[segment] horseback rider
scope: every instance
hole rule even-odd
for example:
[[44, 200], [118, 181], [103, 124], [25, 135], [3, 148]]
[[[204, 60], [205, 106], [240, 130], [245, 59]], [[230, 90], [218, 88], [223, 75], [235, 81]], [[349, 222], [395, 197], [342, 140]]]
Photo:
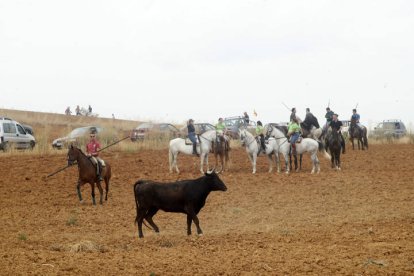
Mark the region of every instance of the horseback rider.
[[223, 118], [219, 118], [218, 122], [215, 126], [216, 130], [218, 135], [223, 135], [225, 131], [226, 127], [224, 123]]
[[245, 126], [249, 125], [250, 121], [249, 116], [246, 111], [245, 113], [244, 111], [243, 119]]
[[87, 156], [91, 159], [94, 164], [96, 164], [96, 173], [99, 181], [103, 181], [102, 174], [102, 167], [103, 161], [99, 156], [99, 151], [101, 147], [99, 142], [96, 138], [96, 131], [92, 130], [90, 134], [90, 140], [86, 147]]
[[291, 110], [291, 114], [290, 117], [289, 122], [292, 122], [294, 118], [295, 120], [296, 118], [296, 108], [292, 108]]
[[325, 115], [326, 121], [325, 125], [323, 129], [323, 130], [325, 133], [327, 129], [331, 122], [333, 118], [334, 113], [335, 112], [331, 111], [330, 107], [327, 107], [326, 109], [326, 113]]
[[356, 127], [360, 129], [358, 130], [361, 130], [360, 117], [360, 115], [358, 114], [356, 109], [353, 109], [352, 111], [353, 113], [351, 117], [351, 122], [355, 122]]
[[303, 122], [304, 128], [310, 131], [311, 127], [314, 126], [317, 128], [319, 128], [320, 127], [318, 121], [316, 117], [311, 113], [309, 108], [306, 108], [306, 113], [305, 120]]
[[193, 154], [197, 156], [199, 156], [199, 153], [198, 155], [196, 147], [197, 145], [197, 141], [195, 129], [194, 125], [194, 121], [193, 119], [189, 119], [187, 126], [188, 136], [193, 145]]
[[[264, 128], [261, 121], [257, 121], [257, 124], [255, 132], [256, 132], [256, 140], [259, 136], [260, 138], [261, 149], [263, 150], [264, 153], [266, 150], [265, 140], [264, 133]], [[260, 149], [258, 153], [259, 155], [260, 151]]]
[[293, 118], [289, 124], [288, 127], [288, 131], [287, 135], [290, 136], [290, 141], [292, 148], [292, 154], [295, 155], [296, 155], [296, 142], [300, 136], [301, 132], [301, 128], [298, 122], [297, 118]]
[[342, 149], [342, 154], [346, 153], [345, 152], [345, 140], [343, 136], [342, 131], [343, 126], [342, 122], [338, 120], [338, 114], [334, 113], [332, 119], [332, 120], [329, 124], [329, 125], [332, 129], [332, 131], [336, 131], [341, 135], [339, 135], [340, 137]]

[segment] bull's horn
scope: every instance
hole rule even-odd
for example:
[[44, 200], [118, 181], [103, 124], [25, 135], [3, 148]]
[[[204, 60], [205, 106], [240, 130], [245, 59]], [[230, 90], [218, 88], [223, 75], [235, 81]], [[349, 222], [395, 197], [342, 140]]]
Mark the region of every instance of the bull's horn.
[[216, 166], [213, 166], [215, 167], [211, 170], [207, 170], [207, 174], [212, 174], [215, 170]]

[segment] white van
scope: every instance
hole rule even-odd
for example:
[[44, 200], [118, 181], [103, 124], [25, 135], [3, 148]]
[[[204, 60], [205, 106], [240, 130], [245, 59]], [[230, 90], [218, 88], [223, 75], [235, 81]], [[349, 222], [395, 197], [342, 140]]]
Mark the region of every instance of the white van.
[[0, 117], [0, 150], [6, 151], [8, 148], [13, 147], [17, 149], [33, 149], [36, 143], [35, 138], [30, 134], [26, 132], [23, 126], [19, 123], [9, 118]]

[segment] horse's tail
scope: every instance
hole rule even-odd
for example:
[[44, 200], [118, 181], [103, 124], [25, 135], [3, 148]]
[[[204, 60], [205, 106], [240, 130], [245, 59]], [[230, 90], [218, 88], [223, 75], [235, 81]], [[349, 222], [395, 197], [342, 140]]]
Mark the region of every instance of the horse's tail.
[[324, 146], [322, 142], [318, 141], [317, 140], [318, 144], [318, 148], [320, 152], [322, 152], [325, 158], [330, 160], [331, 158], [330, 154], [326, 151]]
[[169, 167], [171, 171], [172, 169], [172, 165], [174, 160], [174, 156], [172, 152], [171, 146], [170, 144], [169, 151]]

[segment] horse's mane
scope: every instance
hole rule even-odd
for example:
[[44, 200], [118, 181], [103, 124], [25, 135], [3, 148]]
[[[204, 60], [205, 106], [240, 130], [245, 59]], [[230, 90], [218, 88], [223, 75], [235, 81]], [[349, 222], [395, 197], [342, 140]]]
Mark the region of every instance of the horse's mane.
[[82, 149], [75, 145], [72, 145], [73, 148], [78, 150], [83, 156], [88, 157], [86, 155], [82, 150]]

